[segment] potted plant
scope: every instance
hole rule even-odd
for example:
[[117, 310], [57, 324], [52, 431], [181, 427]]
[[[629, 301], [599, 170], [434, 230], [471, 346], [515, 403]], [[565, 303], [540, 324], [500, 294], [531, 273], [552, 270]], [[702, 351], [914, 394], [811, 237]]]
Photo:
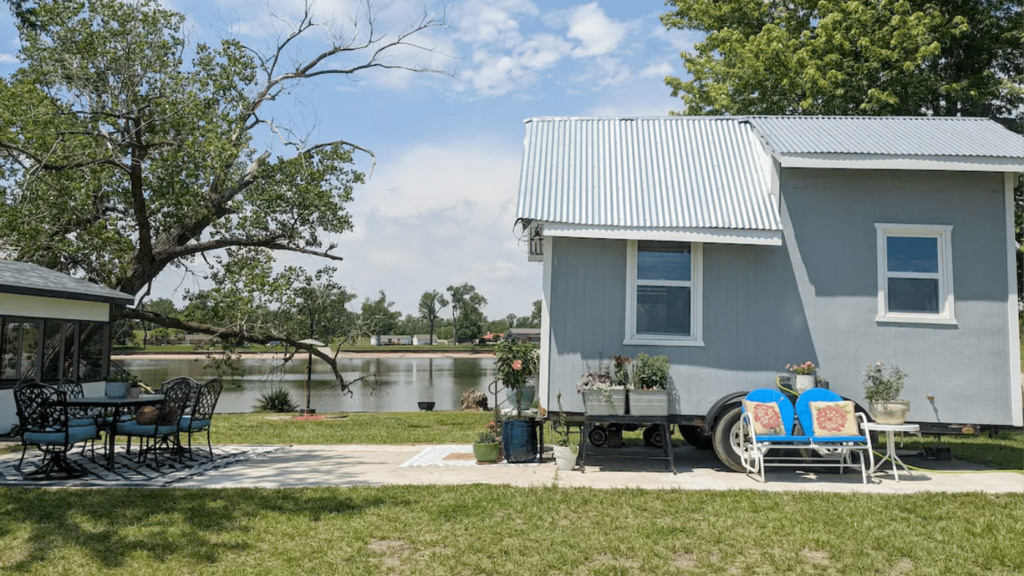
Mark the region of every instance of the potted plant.
[[898, 398], [904, 386], [905, 373], [895, 365], [885, 375], [885, 367], [882, 361], [870, 366], [865, 374], [865, 397], [868, 402], [870, 412], [876, 422], [882, 424], [903, 424], [909, 412], [910, 404], [909, 400], [902, 400]]
[[486, 431], [480, 433], [477, 441], [473, 445], [473, 452], [477, 462], [482, 463], [493, 463], [499, 460], [500, 445], [497, 438], [496, 430], [500, 430], [500, 426], [493, 421], [488, 424]]
[[787, 365], [786, 368], [795, 375], [794, 388], [797, 396], [807, 390], [815, 387], [816, 383], [815, 373], [817, 369], [813, 362], [808, 361], [802, 364]]
[[499, 343], [495, 350], [497, 377], [503, 384], [506, 389], [509, 402], [516, 408], [517, 415], [521, 416], [522, 410], [527, 409], [533, 404], [536, 393], [536, 387], [528, 385], [531, 378], [536, 374], [539, 361], [538, 347], [532, 343], [519, 341], [507, 340]]
[[577, 392], [583, 394], [586, 413], [592, 415], [625, 415], [626, 401], [626, 391], [627, 379], [614, 379], [608, 366], [600, 361], [595, 369], [590, 369], [583, 374], [577, 385]]
[[664, 355], [652, 357], [644, 353], [639, 353], [633, 362], [633, 388], [629, 393], [630, 415], [661, 416], [668, 414], [669, 358]]
[[578, 454], [578, 443], [572, 443], [570, 437], [565, 418], [565, 413], [562, 407], [561, 398], [561, 393], [559, 393], [557, 399], [559, 414], [559, 426], [555, 431], [558, 435], [558, 439], [553, 450], [557, 469], [561, 471], [571, 471], [575, 466]]

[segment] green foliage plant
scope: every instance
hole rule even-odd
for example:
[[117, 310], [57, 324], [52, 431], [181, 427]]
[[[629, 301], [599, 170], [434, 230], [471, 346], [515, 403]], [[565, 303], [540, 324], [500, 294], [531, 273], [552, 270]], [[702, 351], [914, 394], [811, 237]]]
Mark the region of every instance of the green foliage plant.
[[288, 390], [283, 387], [275, 387], [270, 390], [261, 393], [257, 399], [257, 403], [253, 407], [256, 412], [273, 412], [278, 413], [297, 412], [299, 407], [293, 400]]
[[628, 388], [630, 384], [630, 373], [629, 369], [632, 361], [628, 356], [613, 356], [613, 363], [614, 367], [613, 372], [613, 384], [615, 387]]
[[891, 367], [887, 376], [885, 372], [885, 366], [881, 361], [870, 365], [865, 373], [865, 398], [870, 402], [883, 402], [897, 400], [904, 386], [904, 380], [907, 375], [896, 366]]
[[667, 390], [669, 381], [669, 360], [667, 356], [663, 355], [652, 357], [644, 353], [639, 353], [634, 360], [633, 375], [633, 385], [636, 389], [649, 390]]
[[498, 379], [502, 381], [505, 387], [514, 391], [516, 396], [517, 415], [522, 416], [520, 407], [521, 401], [522, 389], [537, 372], [539, 363], [539, 347], [535, 344], [523, 341], [504, 340], [495, 347], [495, 355]]
[[559, 414], [558, 427], [555, 431], [558, 437], [556, 441], [557, 446], [564, 447], [572, 447], [574, 453], [578, 450], [578, 445], [572, 442], [566, 420], [565, 416], [565, 412], [562, 405], [562, 394], [560, 391], [557, 396], [557, 403]]

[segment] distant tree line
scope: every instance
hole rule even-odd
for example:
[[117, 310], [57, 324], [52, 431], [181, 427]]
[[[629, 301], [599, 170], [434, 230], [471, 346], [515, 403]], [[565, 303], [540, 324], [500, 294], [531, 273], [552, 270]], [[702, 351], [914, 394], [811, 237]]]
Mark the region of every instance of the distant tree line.
[[[297, 338], [313, 338], [325, 342], [350, 342], [378, 335], [399, 335], [430, 334], [442, 340], [464, 342], [475, 341], [487, 334], [503, 334], [511, 328], [539, 328], [541, 319], [541, 300], [534, 301], [528, 314], [518, 316], [513, 313], [490, 320], [482, 310], [488, 300], [469, 283], [449, 286], [445, 291], [432, 290], [424, 292], [415, 313], [402, 313], [381, 289], [375, 297], [367, 297], [356, 307], [357, 295], [336, 284], [324, 274], [317, 274], [309, 285], [296, 290], [298, 297], [275, 307], [263, 302], [252, 304], [245, 321], [255, 326], [289, 324], [289, 332]], [[203, 324], [214, 324], [219, 321], [218, 299], [238, 296], [225, 294], [222, 288], [187, 292], [185, 304], [179, 308], [171, 299], [155, 298], [144, 305], [147, 310], [158, 315]], [[115, 341], [120, 344], [130, 344], [135, 329], [143, 328], [150, 339], [163, 340], [171, 337], [170, 329], [153, 322], [139, 322], [125, 319], [115, 331]]]

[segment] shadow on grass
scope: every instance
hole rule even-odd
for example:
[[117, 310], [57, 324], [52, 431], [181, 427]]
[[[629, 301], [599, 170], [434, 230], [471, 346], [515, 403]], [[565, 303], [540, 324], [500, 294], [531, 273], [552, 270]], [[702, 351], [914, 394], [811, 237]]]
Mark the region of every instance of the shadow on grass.
[[267, 515], [286, 515], [292, 520], [318, 522], [326, 516], [341, 514], [359, 514], [371, 508], [402, 503], [371, 497], [355, 497], [319, 489], [281, 491], [253, 489], [217, 490], [159, 490], [115, 489], [71, 491], [70, 490], [0, 489], [0, 541], [10, 544], [15, 536], [29, 544], [29, 551], [17, 561], [0, 567], [18, 572], [31, 572], [37, 563], [52, 560], [72, 547], [106, 568], [123, 566], [130, 556], [142, 554], [158, 563], [173, 558], [199, 564], [217, 563], [224, 554], [245, 553], [254, 542], [248, 520]]

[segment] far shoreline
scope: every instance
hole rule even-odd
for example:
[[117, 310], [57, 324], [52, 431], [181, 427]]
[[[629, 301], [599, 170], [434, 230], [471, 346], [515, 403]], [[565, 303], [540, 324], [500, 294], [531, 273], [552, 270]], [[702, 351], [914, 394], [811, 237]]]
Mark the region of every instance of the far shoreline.
[[[425, 358], [429, 359], [446, 358], [494, 358], [493, 352], [485, 350], [478, 351], [468, 350], [463, 351], [401, 350], [345, 350], [337, 354], [338, 359], [369, 358]], [[168, 360], [172, 359], [191, 360], [202, 360], [223, 355], [221, 351], [212, 350], [207, 352], [201, 351], [166, 351], [158, 352], [142, 350], [129, 352], [115, 352], [110, 356], [113, 361], [136, 360]], [[284, 359], [284, 352], [261, 352], [239, 351], [235, 353], [242, 359]], [[305, 352], [299, 352], [298, 356], [305, 356]], [[333, 357], [333, 350], [329, 352]]]

